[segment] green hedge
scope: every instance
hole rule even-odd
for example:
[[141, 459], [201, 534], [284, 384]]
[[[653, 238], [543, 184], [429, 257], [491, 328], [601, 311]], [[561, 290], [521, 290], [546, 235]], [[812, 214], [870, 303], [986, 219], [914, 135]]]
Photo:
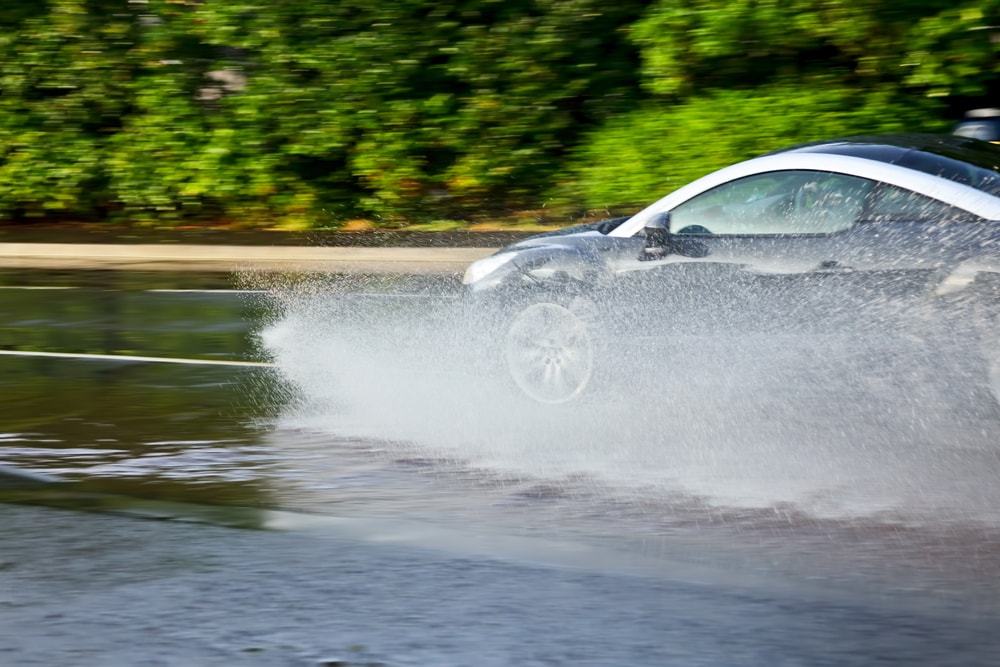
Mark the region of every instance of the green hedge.
[[964, 107], [995, 94], [1000, 80], [996, 19], [1000, 0], [909, 2], [903, 12], [894, 1], [780, 0], [487, 0], [286, 0], [270, 3], [204, 0], [6, 0], [0, 8], [0, 220], [73, 219], [155, 224], [215, 222], [292, 227], [328, 227], [358, 216], [389, 225], [422, 220], [502, 218], [516, 211], [539, 209], [567, 214], [589, 207], [619, 209], [636, 205], [697, 174], [778, 145], [835, 134], [902, 129], [942, 130]]
[[675, 188], [728, 164], [796, 143], [850, 135], [908, 131], [941, 132], [947, 127], [935, 118], [933, 100], [925, 99], [895, 101], [882, 94], [863, 95], [823, 78], [812, 80], [809, 85], [775, 85], [753, 90], [718, 90], [695, 96], [675, 105], [649, 103], [646, 107], [613, 119], [583, 141], [570, 165], [563, 201], [583, 201], [589, 209], [623, 213], [663, 196]]

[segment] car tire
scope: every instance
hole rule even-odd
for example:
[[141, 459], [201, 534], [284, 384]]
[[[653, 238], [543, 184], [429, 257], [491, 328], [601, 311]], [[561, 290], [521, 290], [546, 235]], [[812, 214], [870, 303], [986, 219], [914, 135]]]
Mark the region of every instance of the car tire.
[[502, 343], [502, 354], [509, 377], [521, 393], [536, 402], [550, 404], [560, 404], [572, 402], [588, 392], [594, 382], [595, 369], [601, 348], [594, 308], [586, 299], [577, 297], [570, 299], [543, 298], [529, 301], [514, 309], [507, 324]]
[[1000, 312], [997, 305], [1000, 301], [1000, 284], [990, 284], [990, 290], [984, 295], [980, 295], [973, 310], [974, 316], [974, 325], [978, 329], [979, 359], [979, 376], [984, 383], [996, 407], [1000, 409]]
[[995, 316], [989, 320], [990, 324], [987, 331], [982, 338], [982, 356], [985, 367], [987, 387], [997, 406], [1000, 407], [1000, 330], [997, 329], [1000, 319]]

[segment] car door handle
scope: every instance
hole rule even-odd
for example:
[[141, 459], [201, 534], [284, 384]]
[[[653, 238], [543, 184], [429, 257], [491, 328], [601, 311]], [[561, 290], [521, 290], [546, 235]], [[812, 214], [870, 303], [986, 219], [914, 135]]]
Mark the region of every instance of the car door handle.
[[841, 263], [835, 260], [824, 260], [817, 265], [817, 270], [827, 272], [843, 272], [845, 273], [854, 271], [853, 267], [841, 264]]

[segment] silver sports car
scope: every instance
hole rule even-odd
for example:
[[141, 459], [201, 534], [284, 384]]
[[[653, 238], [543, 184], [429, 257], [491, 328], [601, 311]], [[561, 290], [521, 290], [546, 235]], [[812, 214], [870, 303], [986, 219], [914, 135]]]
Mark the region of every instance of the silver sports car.
[[590, 392], [599, 379], [655, 355], [659, 365], [677, 341], [713, 336], [777, 336], [792, 333], [800, 340], [822, 341], [826, 337], [896, 336], [923, 347], [941, 366], [975, 357], [982, 386], [1000, 395], [1000, 148], [987, 142], [955, 136], [914, 134], [847, 138], [795, 146], [729, 166], [679, 188], [633, 216], [580, 225], [521, 240], [468, 267], [464, 277], [468, 307], [516, 387], [538, 402], [563, 403]]

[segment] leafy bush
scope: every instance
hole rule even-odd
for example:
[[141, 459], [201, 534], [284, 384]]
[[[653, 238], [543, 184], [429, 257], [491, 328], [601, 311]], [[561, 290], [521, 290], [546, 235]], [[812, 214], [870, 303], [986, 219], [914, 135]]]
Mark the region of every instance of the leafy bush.
[[901, 131], [942, 131], [941, 121], [932, 121], [934, 108], [928, 100], [894, 100], [884, 93], [859, 94], [856, 90], [832, 86], [827, 80], [815, 79], [798, 86], [781, 85], [755, 90], [716, 90], [674, 106], [651, 102], [641, 109], [614, 119], [582, 141], [569, 168], [568, 185], [560, 197], [575, 199], [588, 208], [623, 212], [647, 203], [696, 178], [728, 164], [792, 144], [840, 136]]
[[601, 0], [286, 0], [266, 4], [247, 0], [5, 0], [0, 5], [0, 219], [77, 218], [165, 224], [207, 220], [283, 227], [319, 227], [362, 216], [387, 224], [437, 220], [466, 220], [537, 209], [546, 201], [566, 206], [629, 208], [720, 165], [792, 142], [857, 132], [945, 129], [941, 119], [974, 97], [1000, 93], [999, 38], [988, 18], [996, 15], [1000, 0], [921, 0], [902, 6], [893, 0], [853, 3], [828, 0], [624, 0], [610, 4]]

